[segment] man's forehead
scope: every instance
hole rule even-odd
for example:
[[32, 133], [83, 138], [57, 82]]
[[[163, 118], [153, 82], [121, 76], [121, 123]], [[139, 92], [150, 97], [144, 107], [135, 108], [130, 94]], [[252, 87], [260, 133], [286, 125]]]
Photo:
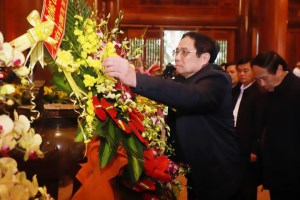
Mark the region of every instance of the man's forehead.
[[194, 47], [194, 40], [188, 37], [184, 37], [186, 38], [181, 39], [178, 45], [178, 48], [187, 48]]

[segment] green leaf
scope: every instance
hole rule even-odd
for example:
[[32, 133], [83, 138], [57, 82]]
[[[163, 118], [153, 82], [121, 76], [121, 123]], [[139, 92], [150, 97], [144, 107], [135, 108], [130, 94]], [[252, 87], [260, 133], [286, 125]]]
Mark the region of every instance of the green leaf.
[[51, 80], [56, 86], [59, 90], [63, 91], [69, 94], [72, 93], [72, 90], [63, 73], [57, 72], [53, 72], [53, 76]]
[[84, 141], [83, 133], [82, 132], [80, 128], [78, 128], [76, 134], [76, 136], [74, 140], [76, 142], [80, 142]]
[[99, 155], [100, 169], [102, 169], [108, 164], [109, 164], [112, 159], [115, 155], [115, 151], [112, 150], [109, 144], [106, 139], [107, 138], [101, 138], [101, 142], [99, 150]]
[[108, 130], [108, 122], [109, 120], [104, 121], [100, 121], [96, 116], [95, 118], [96, 122], [95, 120], [94, 123], [95, 131], [93, 131], [93, 135], [98, 135], [102, 137], [106, 137]]
[[123, 139], [122, 141], [125, 149], [127, 153], [128, 159], [128, 164], [126, 169], [128, 173], [124, 173], [126, 179], [128, 179], [128, 182], [133, 185], [135, 183], [139, 180], [140, 176], [142, 173], [144, 165], [143, 152], [143, 146], [140, 141], [139, 141], [135, 135], [131, 134], [131, 136]]
[[100, 168], [102, 169], [110, 163], [115, 156], [116, 152], [117, 147], [118, 148], [122, 134], [120, 129], [113, 123], [111, 119], [109, 119], [107, 123], [108, 128], [107, 131], [106, 136], [101, 138], [101, 142], [99, 150], [99, 156]]

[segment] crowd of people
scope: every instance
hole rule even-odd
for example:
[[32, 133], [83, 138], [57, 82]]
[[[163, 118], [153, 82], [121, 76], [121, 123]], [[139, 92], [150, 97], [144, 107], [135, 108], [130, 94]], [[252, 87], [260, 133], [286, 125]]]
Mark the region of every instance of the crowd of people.
[[223, 69], [214, 63], [219, 51], [218, 43], [208, 36], [195, 32], [189, 32], [184, 34], [174, 52], [176, 77], [166, 79], [147, 75], [135, 71], [126, 59], [119, 57], [108, 58], [102, 63], [108, 75], [115, 77], [125, 84], [131, 87], [134, 92], [164, 104], [169, 107], [167, 121], [171, 129], [171, 141], [174, 145], [177, 161], [187, 163], [191, 168], [191, 172], [187, 175], [188, 183], [188, 200], [255, 200], [257, 196], [257, 186], [261, 184], [270, 191], [270, 200], [300, 199], [300, 79], [294, 73], [290, 72], [284, 59], [277, 53], [273, 51], [260, 53], [252, 59], [248, 58], [225, 64]]

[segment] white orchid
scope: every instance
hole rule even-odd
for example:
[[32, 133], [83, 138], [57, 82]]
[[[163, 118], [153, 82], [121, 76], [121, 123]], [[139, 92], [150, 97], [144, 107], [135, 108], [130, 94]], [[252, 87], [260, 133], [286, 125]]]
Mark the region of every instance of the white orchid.
[[1, 48], [4, 42], [4, 38], [2, 33], [0, 31], [0, 51], [1, 49]]
[[0, 86], [0, 95], [6, 95], [13, 94], [15, 91], [15, 87], [11, 84], [5, 84], [2, 86]]
[[26, 176], [25, 172], [19, 172], [17, 167], [17, 163], [14, 159], [7, 157], [2, 157], [4, 158], [0, 158], [0, 199], [8, 199], [21, 200], [34, 199], [38, 193], [39, 191], [40, 195], [41, 195], [39, 199], [51, 200], [52, 198], [47, 194], [47, 190], [43, 187], [38, 187], [38, 182], [36, 176], [33, 176], [32, 181], [28, 180]]
[[23, 78], [23, 77], [27, 77], [29, 75], [30, 71], [30, 69], [28, 67], [24, 66], [21, 67], [14, 70], [14, 71], [18, 77]]
[[0, 33], [0, 60], [2, 60], [5, 64], [7, 67], [14, 66], [22, 66], [24, 63], [25, 62], [25, 58], [23, 54], [19, 51], [15, 49], [8, 43], [4, 42], [4, 38], [1, 32]]
[[28, 118], [24, 115], [20, 115], [20, 116], [16, 113], [18, 112], [14, 112], [14, 120], [15, 118], [14, 125], [14, 129], [17, 135], [21, 135], [29, 131], [30, 127], [30, 122]]
[[11, 132], [12, 132], [12, 131], [14, 127], [14, 123], [12, 119], [7, 115], [3, 114], [4, 115], [0, 115], [0, 135], [2, 136], [7, 134]]
[[14, 137], [13, 133], [9, 133], [9, 134], [4, 135], [1, 137], [0, 138], [0, 152], [2, 156], [8, 156], [8, 153], [13, 149], [14, 149], [17, 143], [17, 142]]
[[18, 115], [15, 110], [14, 115], [15, 120], [14, 121], [7, 115], [0, 115], [0, 153], [5, 156], [18, 144], [21, 148], [25, 149], [24, 160], [39, 158], [43, 158], [44, 156], [43, 152], [39, 149], [42, 142], [42, 139], [40, 135], [35, 133], [34, 129], [30, 127], [30, 121], [26, 116], [22, 115]]
[[[36, 199], [37, 195], [39, 199], [52, 200], [45, 187], [38, 187], [38, 183], [35, 175], [30, 182], [26, 177], [26, 172], [19, 172], [17, 168], [17, 162], [12, 158], [8, 157], [10, 151], [14, 149], [17, 145], [21, 148], [25, 149], [24, 160], [39, 158], [43, 158], [44, 154], [40, 149], [42, 139], [40, 135], [35, 133], [34, 129], [31, 128], [29, 119], [23, 115], [19, 115], [14, 111], [14, 122], [9, 116], [5, 114], [0, 115], [0, 199], [13, 199], [15, 200]], [[25, 59], [24, 55], [19, 51], [15, 49], [8, 43], [4, 42], [4, 37], [0, 31], [0, 67], [14, 67], [12, 69], [21, 80], [22, 85], [28, 84], [28, 78], [30, 71], [26, 66], [23, 66]], [[1, 84], [0, 89], [0, 102], [1, 106], [5, 104], [8, 105], [13, 105], [14, 101], [9, 96], [17, 91], [14, 86], [10, 84]]]
[[24, 148], [25, 150], [24, 159], [26, 162], [29, 158], [34, 159], [39, 158], [43, 158], [44, 154], [43, 153], [40, 149], [40, 144], [42, 143], [42, 139], [40, 135], [35, 133], [34, 129], [31, 128], [28, 132], [24, 133], [24, 134], [21, 139], [20, 137], [19, 143], [20, 147]]

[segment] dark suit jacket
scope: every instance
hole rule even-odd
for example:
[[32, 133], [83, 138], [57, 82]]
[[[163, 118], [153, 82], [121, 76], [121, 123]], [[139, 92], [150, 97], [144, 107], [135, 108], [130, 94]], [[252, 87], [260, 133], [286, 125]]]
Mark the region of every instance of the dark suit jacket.
[[208, 200], [211, 199], [225, 199], [236, 191], [239, 183], [240, 158], [237, 140], [233, 125], [231, 83], [229, 76], [224, 72], [214, 69], [212, 65], [208, 65], [200, 70], [190, 78], [177, 77], [175, 81], [169, 80], [165, 80], [140, 74], [137, 74], [137, 86], [132, 91], [169, 106], [169, 121], [171, 129], [171, 133], [174, 137], [175, 141], [175, 150], [180, 160], [190, 165], [191, 169], [190, 179], [193, 183], [192, 188], [199, 198]]
[[[263, 122], [265, 115], [266, 106], [267, 100], [266, 92], [263, 91], [255, 81], [251, 86], [244, 90], [242, 99], [240, 103], [236, 125], [237, 132], [239, 137], [239, 141], [241, 152], [244, 156], [249, 157], [250, 161], [250, 153], [257, 154], [258, 148], [258, 143], [263, 131]], [[233, 106], [234, 108], [239, 96], [240, 90], [236, 90], [233, 94]]]
[[290, 72], [286, 76], [279, 86], [275, 88], [274, 92], [270, 93], [269, 97], [268, 114], [265, 134], [262, 146], [263, 162], [263, 171], [264, 177], [263, 184], [265, 188], [270, 189], [286, 190], [290, 189], [299, 190], [300, 186], [300, 79]]

